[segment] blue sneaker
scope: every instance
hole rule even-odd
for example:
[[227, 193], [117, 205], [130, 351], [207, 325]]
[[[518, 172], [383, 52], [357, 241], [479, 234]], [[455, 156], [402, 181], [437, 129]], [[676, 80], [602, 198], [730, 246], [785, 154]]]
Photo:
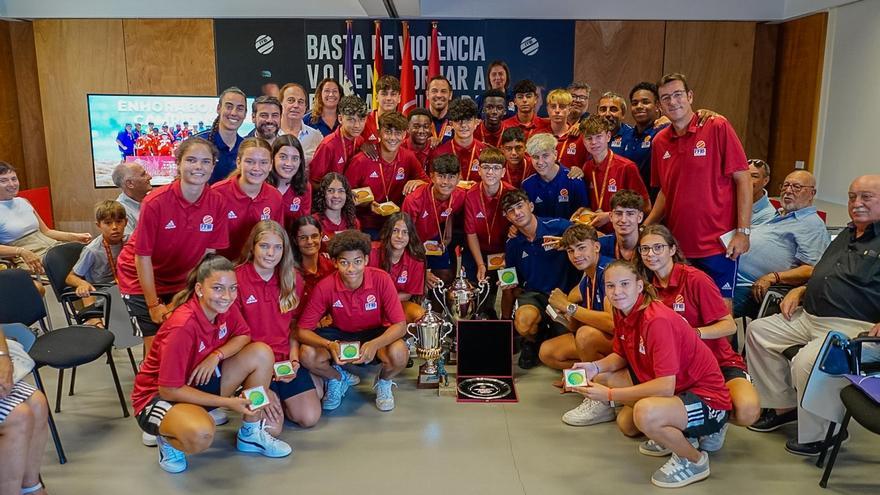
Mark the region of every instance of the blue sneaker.
[[335, 365], [333, 366], [340, 375], [339, 379], [326, 379], [325, 395], [322, 406], [324, 410], [334, 410], [339, 407], [343, 398], [351, 386], [357, 385], [360, 381], [360, 377], [346, 371], [341, 366]]
[[187, 467], [187, 463], [185, 453], [175, 448], [163, 437], [160, 435], [156, 437], [159, 455], [159, 466], [165, 471], [173, 474], [183, 472]]
[[267, 457], [275, 458], [286, 457], [292, 453], [292, 449], [289, 444], [274, 437], [265, 431], [265, 420], [261, 420], [256, 427], [243, 425], [239, 430], [237, 436], [236, 449], [242, 452], [258, 453]]

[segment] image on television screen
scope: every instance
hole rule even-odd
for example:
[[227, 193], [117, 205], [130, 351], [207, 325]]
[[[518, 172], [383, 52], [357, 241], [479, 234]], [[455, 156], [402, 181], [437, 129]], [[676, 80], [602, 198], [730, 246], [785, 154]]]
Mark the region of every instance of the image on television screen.
[[[112, 171], [121, 161], [138, 161], [152, 177], [153, 185], [167, 184], [174, 179], [176, 172], [174, 151], [184, 139], [210, 128], [216, 116], [217, 96], [164, 96], [105, 94], [88, 94], [88, 105], [91, 142], [95, 187], [114, 187], [111, 178]], [[238, 131], [241, 136], [247, 135], [254, 127], [249, 115]], [[248, 97], [247, 105], [249, 114], [253, 99]]]

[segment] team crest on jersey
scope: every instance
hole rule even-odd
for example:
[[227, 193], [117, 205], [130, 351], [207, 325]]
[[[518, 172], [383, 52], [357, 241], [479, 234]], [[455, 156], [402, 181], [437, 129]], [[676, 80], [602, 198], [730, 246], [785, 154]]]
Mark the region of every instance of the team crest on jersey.
[[267, 206], [263, 208], [261, 216], [261, 220], [266, 221], [264, 220], [269, 220], [271, 215], [271, 208]]
[[684, 312], [685, 310], [685, 304], [683, 296], [680, 294], [676, 296], [676, 297], [673, 304], [673, 310], [676, 312]]
[[364, 307], [366, 311], [376, 310], [378, 306], [375, 295], [370, 294], [372, 295], [367, 296], [366, 303]]
[[639, 340], [639, 353], [644, 354], [646, 354], [646, 350], [643, 338], [640, 335]]
[[448, 208], [441, 213], [441, 217], [448, 217], [452, 212], [452, 207]]
[[343, 305], [341, 301], [337, 299], [333, 304], [332, 307], [337, 308], [343, 308]]
[[168, 230], [175, 229], [176, 227], [176, 226], [172, 219], [171, 221], [170, 221], [166, 224], [165, 229]]
[[290, 211], [295, 212], [299, 211], [300, 210], [301, 202], [301, 198], [298, 197], [293, 199], [290, 206]]
[[558, 200], [560, 202], [568, 202], [569, 200], [569, 193], [567, 189], [564, 188], [559, 191], [559, 195]]
[[577, 147], [576, 143], [570, 143], [567, 148], [566, 154], [570, 155], [575, 155], [577, 151]]
[[698, 157], [706, 156], [707, 152], [706, 145], [705, 141], [701, 140], [697, 142], [693, 151], [693, 156]]
[[247, 304], [252, 304], [257, 303], [257, 300], [254, 295], [250, 295], [245, 302]]
[[205, 215], [202, 220], [199, 229], [202, 232], [213, 232], [213, 217], [209, 215]]
[[226, 323], [223, 323], [218, 329], [218, 339], [222, 339], [223, 338], [227, 335], [228, 331]]
[[622, 144], [622, 137], [618, 136], [613, 139], [610, 145], [612, 147], [620, 147]]
[[650, 148], [651, 146], [651, 136], [645, 136], [641, 144], [641, 148]]
[[613, 192], [611, 193], [617, 192], [617, 186], [616, 181], [614, 178], [610, 178], [608, 183], [607, 190], [609, 192]]
[[479, 161], [478, 159], [474, 159], [471, 164], [470, 170], [473, 171], [479, 171]]
[[398, 285], [399, 284], [403, 284], [407, 282], [408, 278], [408, 271], [406, 270], [402, 270], [397, 280]]
[[379, 178], [379, 176], [377, 172], [373, 171], [369, 176], [369, 178]]
[[401, 180], [405, 179], [405, 172], [403, 167], [399, 167], [397, 170], [396, 177], [395, 175], [395, 180]]

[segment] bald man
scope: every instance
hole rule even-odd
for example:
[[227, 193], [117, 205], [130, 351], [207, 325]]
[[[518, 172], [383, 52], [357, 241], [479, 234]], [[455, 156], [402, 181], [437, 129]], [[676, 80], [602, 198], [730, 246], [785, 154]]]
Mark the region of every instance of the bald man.
[[138, 221], [141, 203], [152, 188], [151, 182], [152, 178], [140, 162], [136, 160], [121, 163], [115, 167], [111, 175], [112, 182], [122, 191], [116, 200], [122, 204], [126, 211], [127, 223], [123, 235], [129, 236], [133, 233]]
[[[753, 321], [748, 328], [747, 349], [748, 365], [764, 409], [760, 418], [750, 429], [763, 432], [775, 430], [784, 424], [798, 421], [798, 437], [788, 440], [785, 447], [790, 453], [806, 456], [818, 456], [830, 421], [841, 423], [843, 408], [838, 415], [824, 410], [822, 416], [800, 407], [809, 376], [826, 335], [832, 329], [843, 333], [852, 338], [865, 331], [874, 336], [880, 335], [880, 175], [866, 175], [853, 180], [848, 192], [848, 209], [852, 222], [829, 246], [813, 269], [813, 273], [806, 285], [791, 290], [781, 303], [781, 313]], [[817, 403], [832, 404], [839, 403], [839, 391], [850, 382], [842, 378], [838, 382], [824, 381], [822, 386], [810, 385], [810, 395]], [[793, 345], [805, 345], [790, 362], [781, 353]]]
[[809, 171], [798, 170], [788, 175], [782, 184], [780, 199], [782, 204], [781, 215], [776, 216], [759, 225], [752, 224], [751, 250], [740, 257], [734, 294], [734, 315], [755, 317], [766, 292], [771, 285], [781, 285], [800, 286], [810, 278], [813, 268], [830, 242], [830, 238], [824, 223], [818, 215], [813, 204], [816, 192], [815, 179]]

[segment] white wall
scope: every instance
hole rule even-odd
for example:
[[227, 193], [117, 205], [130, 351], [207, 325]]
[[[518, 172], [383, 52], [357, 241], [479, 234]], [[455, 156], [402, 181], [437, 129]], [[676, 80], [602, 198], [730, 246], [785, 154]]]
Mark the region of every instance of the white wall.
[[845, 205], [849, 183], [857, 176], [871, 173], [880, 175], [880, 155], [877, 151], [880, 131], [880, 1], [871, 0], [858, 2], [832, 9], [829, 14], [825, 64], [814, 171], [818, 180], [818, 199]]

